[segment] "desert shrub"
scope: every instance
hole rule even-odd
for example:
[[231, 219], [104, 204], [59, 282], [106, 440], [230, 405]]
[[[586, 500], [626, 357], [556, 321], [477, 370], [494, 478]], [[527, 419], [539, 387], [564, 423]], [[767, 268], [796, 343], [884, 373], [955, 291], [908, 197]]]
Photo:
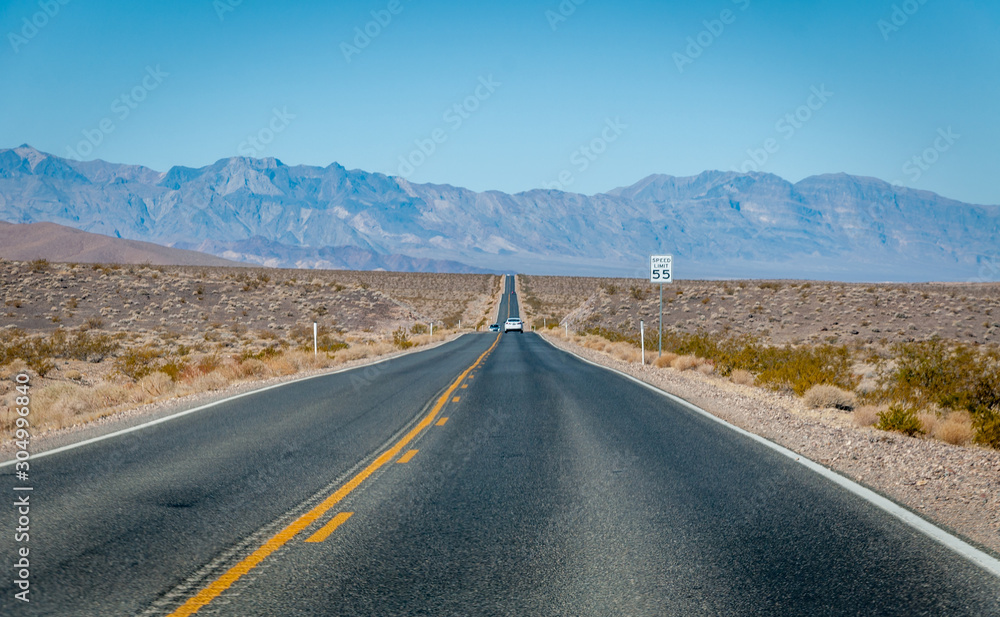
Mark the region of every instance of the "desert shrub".
[[407, 349], [413, 346], [414, 343], [410, 340], [408, 335], [404, 329], [401, 327], [393, 332], [393, 344], [400, 349]]
[[[347, 349], [350, 345], [342, 340], [336, 338], [330, 335], [325, 335], [318, 338], [317, 345], [318, 351], [322, 351], [331, 354], [343, 349]], [[312, 351], [311, 346], [308, 351]]]
[[196, 370], [203, 375], [211, 373], [217, 370], [221, 366], [222, 362], [221, 358], [215, 353], [201, 357], [194, 365]]
[[214, 372], [204, 374], [196, 378], [192, 384], [192, 388], [196, 391], [211, 391], [221, 389], [228, 385], [228, 379], [215, 370]]
[[888, 409], [878, 414], [878, 421], [875, 426], [880, 430], [895, 431], [911, 436], [923, 433], [920, 421], [914, 409], [900, 404], [890, 405]]
[[661, 368], [665, 368], [670, 367], [672, 363], [678, 356], [675, 354], [667, 352], [662, 355], [657, 357], [653, 362], [654, 366]]
[[166, 375], [174, 382], [178, 381], [187, 368], [187, 363], [182, 360], [171, 359], [159, 366], [158, 365], [157, 371]]
[[641, 359], [640, 354], [636, 351], [625, 348], [620, 348], [615, 350], [615, 357], [623, 361], [628, 362], [639, 362]]
[[[347, 343], [335, 336], [335, 331], [330, 325], [318, 325], [316, 329], [316, 338], [315, 342], [317, 350], [332, 353], [348, 347]], [[312, 352], [314, 348], [314, 334], [312, 325], [296, 325], [290, 331], [289, 335], [300, 350]], [[258, 359], [264, 359], [264, 356], [257, 356]]]
[[857, 426], [866, 427], [874, 426], [879, 420], [880, 414], [882, 411], [878, 407], [871, 405], [862, 405], [855, 409], [853, 413], [853, 421]]
[[459, 310], [449, 314], [445, 316], [442, 320], [444, 328], [451, 329], [456, 328], [461, 320], [463, 312]]
[[935, 432], [940, 419], [938, 414], [932, 411], [922, 411], [917, 414], [917, 417], [920, 423], [922, 432], [924, 434], [933, 435]]
[[38, 376], [43, 377], [55, 368], [55, 362], [49, 358], [39, 355], [27, 358], [27, 364], [30, 369], [35, 372]]
[[71, 336], [64, 330], [60, 328], [48, 337], [40, 336], [29, 337], [23, 331], [15, 329], [8, 330], [4, 339], [0, 344], [0, 365], [20, 357], [35, 369], [52, 370], [51, 358], [66, 358], [99, 362], [120, 348], [120, 343], [109, 335], [92, 335], [86, 332], [78, 332]]
[[[663, 348], [679, 355], [688, 355], [712, 361], [717, 373], [727, 377], [737, 368], [757, 374], [756, 383], [778, 390], [787, 389], [801, 395], [815, 385], [828, 384], [850, 391], [859, 380], [851, 372], [852, 359], [850, 349], [845, 346], [824, 345], [810, 346], [768, 346], [751, 335], [733, 336], [713, 335], [702, 331], [692, 334], [667, 331], [663, 335]], [[626, 341], [638, 347], [639, 341], [638, 333], [616, 331], [593, 325], [584, 332], [613, 341]], [[657, 350], [660, 342], [654, 334], [646, 338], [646, 349]]]
[[26, 362], [38, 354], [39, 350], [35, 340], [28, 338], [22, 330], [15, 328], [7, 328], [3, 330], [3, 335], [0, 339], [0, 365], [6, 364], [18, 360]]
[[46, 259], [41, 258], [30, 261], [28, 265], [31, 272], [38, 273], [46, 272], [50, 266], [50, 262]]
[[934, 428], [933, 436], [940, 440], [953, 445], [965, 445], [972, 441], [974, 434], [971, 415], [967, 412], [963, 411], [956, 411], [948, 415], [944, 420], [937, 423]]
[[148, 346], [143, 347], [128, 349], [115, 360], [113, 367], [115, 371], [127, 377], [133, 381], [138, 381], [158, 369], [158, 363], [159, 353], [155, 350]]
[[38, 390], [34, 397], [34, 403], [33, 422], [40, 426], [62, 427], [71, 423], [74, 417], [92, 411], [93, 407], [93, 401], [87, 389], [79, 385], [66, 383], [54, 383]]
[[239, 362], [245, 362], [249, 360], [256, 360], [261, 361], [281, 355], [284, 351], [278, 347], [267, 347], [257, 352], [247, 350], [241, 353], [239, 357]]
[[762, 352], [752, 365], [758, 375], [758, 382], [776, 389], [789, 388], [796, 394], [802, 395], [814, 386], [826, 384], [849, 390], [855, 385], [856, 380], [851, 371], [850, 351], [844, 346], [823, 345], [815, 347], [761, 347]]
[[269, 371], [268, 367], [263, 360], [251, 358], [242, 362], [241, 364], [241, 368], [245, 375], [249, 377], [258, 378], [268, 377]]
[[681, 371], [695, 369], [698, 365], [698, 358], [690, 355], [678, 356], [671, 364], [671, 367]]
[[429, 330], [428, 325], [420, 323], [415, 323], [410, 329], [410, 333], [416, 335], [427, 334]]
[[92, 335], [86, 332], [78, 332], [71, 338], [65, 339], [60, 350], [60, 356], [95, 363], [100, 362], [120, 349], [120, 343], [108, 335], [101, 334], [97, 335]]
[[811, 387], [804, 395], [804, 401], [806, 405], [812, 408], [834, 408], [846, 411], [850, 411], [854, 409], [857, 402], [854, 393], [843, 390], [835, 386], [821, 384]]
[[988, 384], [990, 373], [996, 376], [996, 371], [989, 370], [987, 357], [971, 347], [962, 344], [950, 345], [937, 338], [930, 340], [895, 344], [892, 349], [895, 366], [882, 377], [879, 384], [880, 390], [875, 394], [886, 400], [902, 401], [915, 406], [926, 406], [932, 403], [947, 409], [972, 409], [978, 406], [990, 406], [990, 402], [1000, 404], [1000, 384]]
[[1000, 449], [1000, 406], [988, 409], [981, 409], [972, 415], [972, 424], [974, 431], [974, 439], [976, 443], [996, 449]]
[[174, 388], [174, 380], [167, 374], [160, 371], [154, 371], [139, 380], [139, 386], [142, 391], [153, 397], [158, 397], [168, 393]]
[[755, 376], [749, 371], [742, 369], [734, 369], [731, 373], [729, 377], [732, 382], [739, 385], [754, 385], [756, 380]]
[[898, 344], [893, 347], [895, 366], [881, 378], [878, 390], [867, 396], [890, 401], [900, 401], [912, 406], [924, 406], [935, 405], [947, 410], [962, 410], [970, 412], [975, 442], [1000, 449], [1000, 358], [995, 350], [984, 351], [962, 344], [949, 344], [937, 338], [931, 340]]

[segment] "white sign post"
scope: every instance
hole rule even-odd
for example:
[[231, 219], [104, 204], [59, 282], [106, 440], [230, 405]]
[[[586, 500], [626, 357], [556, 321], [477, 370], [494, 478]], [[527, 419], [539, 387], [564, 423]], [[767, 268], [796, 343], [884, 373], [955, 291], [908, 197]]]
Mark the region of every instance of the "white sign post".
[[662, 357], [662, 332], [663, 284], [673, 282], [672, 269], [673, 260], [672, 255], [655, 255], [650, 257], [650, 283], [660, 283], [659, 333], [659, 357]]
[[645, 363], [644, 334], [644, 324], [643, 320], [640, 320], [640, 336], [641, 358], [641, 364], [645, 367]]

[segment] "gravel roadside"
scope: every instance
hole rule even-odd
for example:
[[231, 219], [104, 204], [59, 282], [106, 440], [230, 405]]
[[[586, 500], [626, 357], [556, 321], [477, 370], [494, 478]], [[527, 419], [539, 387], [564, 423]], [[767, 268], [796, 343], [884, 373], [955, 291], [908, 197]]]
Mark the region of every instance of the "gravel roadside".
[[847, 412], [808, 410], [797, 397], [750, 386], [737, 385], [724, 378], [621, 361], [604, 353], [584, 347], [557, 335], [543, 333], [544, 338], [559, 348], [571, 351], [593, 362], [616, 369], [682, 398], [734, 425], [775, 442], [872, 489], [1000, 557], [1000, 451], [978, 447], [959, 447], [940, 442], [854, 426]]

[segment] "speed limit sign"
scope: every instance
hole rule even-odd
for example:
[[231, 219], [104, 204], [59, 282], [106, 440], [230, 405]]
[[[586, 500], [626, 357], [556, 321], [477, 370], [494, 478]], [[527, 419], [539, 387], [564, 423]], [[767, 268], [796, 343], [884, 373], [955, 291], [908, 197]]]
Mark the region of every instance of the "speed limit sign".
[[673, 279], [672, 274], [672, 255], [662, 255], [660, 256], [651, 256], [650, 261], [650, 283], [671, 283]]

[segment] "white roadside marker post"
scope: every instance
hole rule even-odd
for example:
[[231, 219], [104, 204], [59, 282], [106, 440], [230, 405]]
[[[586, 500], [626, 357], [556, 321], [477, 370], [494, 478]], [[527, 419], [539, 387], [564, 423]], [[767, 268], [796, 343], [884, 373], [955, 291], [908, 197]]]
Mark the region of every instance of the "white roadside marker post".
[[430, 322], [430, 336], [433, 336], [433, 326], [434, 326], [433, 322], [434, 321]]
[[640, 320], [640, 335], [641, 357], [641, 361], [642, 365], [645, 365], [645, 360], [644, 337], [644, 324], [643, 320]]
[[314, 322], [314, 349], [314, 356], [318, 356], [318, 327], [316, 322]]

